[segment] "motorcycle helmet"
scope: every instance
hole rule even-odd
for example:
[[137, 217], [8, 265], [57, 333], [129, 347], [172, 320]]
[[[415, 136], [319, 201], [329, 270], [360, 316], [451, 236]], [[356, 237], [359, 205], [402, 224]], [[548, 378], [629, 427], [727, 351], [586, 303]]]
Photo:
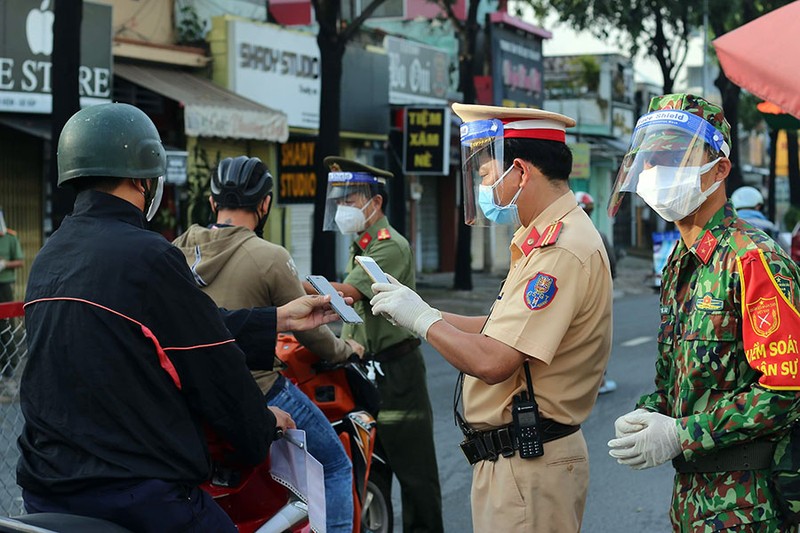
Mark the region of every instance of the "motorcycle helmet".
[[273, 185], [273, 176], [259, 158], [243, 156], [234, 158], [226, 158], [221, 161], [211, 178], [211, 195], [218, 208], [233, 208], [255, 209], [264, 198], [272, 193]]

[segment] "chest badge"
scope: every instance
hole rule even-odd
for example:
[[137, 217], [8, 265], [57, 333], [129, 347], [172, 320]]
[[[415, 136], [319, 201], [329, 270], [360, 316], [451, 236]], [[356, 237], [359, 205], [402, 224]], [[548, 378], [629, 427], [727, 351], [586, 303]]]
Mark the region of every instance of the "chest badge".
[[702, 296], [697, 298], [696, 303], [696, 309], [703, 311], [718, 311], [723, 309], [723, 300], [713, 297], [711, 293], [707, 293]]
[[768, 337], [777, 330], [780, 325], [780, 316], [777, 301], [777, 297], [759, 298], [756, 302], [747, 304], [751, 325], [754, 332], [761, 337]]
[[528, 281], [524, 291], [524, 300], [527, 307], [532, 310], [538, 310], [547, 307], [553, 300], [558, 290], [555, 277], [545, 273], [540, 272]]

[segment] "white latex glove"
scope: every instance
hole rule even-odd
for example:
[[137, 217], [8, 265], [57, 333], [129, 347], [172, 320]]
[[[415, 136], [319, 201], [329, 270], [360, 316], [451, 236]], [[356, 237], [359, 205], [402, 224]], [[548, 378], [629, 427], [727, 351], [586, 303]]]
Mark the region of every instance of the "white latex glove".
[[1, 272], [5, 269], [6, 265], [6, 260], [0, 259], [0, 272]]
[[643, 428], [632, 433], [623, 433], [623, 436], [609, 441], [608, 445], [611, 449], [608, 454], [617, 459], [618, 463], [628, 465], [637, 470], [654, 467], [667, 462], [681, 453], [676, 419], [657, 413], [639, 409], [623, 416], [623, 420], [619, 425], [625, 430], [639, 425]]
[[432, 324], [443, 319], [440, 311], [429, 306], [416, 292], [397, 281], [394, 277], [387, 275], [391, 283], [374, 283], [371, 287], [375, 294], [370, 302], [374, 315], [384, 315], [393, 323], [408, 329], [427, 340], [427, 333]]
[[[629, 434], [635, 433], [641, 430], [645, 427], [642, 423], [634, 421], [640, 420], [640, 415], [650, 412], [644, 409], [640, 408], [628, 413], [617, 418], [614, 425], [615, 427], [615, 437], [619, 438]], [[630, 421], [631, 419], [635, 422]]]

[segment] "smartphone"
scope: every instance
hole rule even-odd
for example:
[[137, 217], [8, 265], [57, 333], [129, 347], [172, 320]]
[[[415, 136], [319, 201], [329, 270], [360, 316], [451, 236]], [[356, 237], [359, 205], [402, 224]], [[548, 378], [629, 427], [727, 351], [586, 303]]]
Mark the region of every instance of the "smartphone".
[[356, 256], [355, 259], [358, 264], [362, 267], [372, 280], [375, 283], [390, 283], [390, 281], [378, 264], [373, 258], [366, 256]]
[[331, 299], [330, 303], [332, 307], [345, 323], [363, 323], [362, 319], [351, 306], [347, 305], [342, 297], [324, 276], [316, 275], [310, 275], [306, 278], [318, 293], [322, 295], [330, 295]]

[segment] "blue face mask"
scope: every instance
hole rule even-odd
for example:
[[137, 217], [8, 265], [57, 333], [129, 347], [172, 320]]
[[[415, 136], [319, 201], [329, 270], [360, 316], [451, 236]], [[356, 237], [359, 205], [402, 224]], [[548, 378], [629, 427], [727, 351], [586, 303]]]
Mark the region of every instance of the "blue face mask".
[[507, 206], [501, 206], [496, 203], [494, 197], [494, 188], [498, 186], [513, 168], [511, 167], [491, 186], [479, 185], [478, 203], [482, 211], [487, 219], [497, 224], [518, 226], [521, 225], [518, 212], [518, 208], [515, 202], [521, 192], [521, 187], [511, 200]]

